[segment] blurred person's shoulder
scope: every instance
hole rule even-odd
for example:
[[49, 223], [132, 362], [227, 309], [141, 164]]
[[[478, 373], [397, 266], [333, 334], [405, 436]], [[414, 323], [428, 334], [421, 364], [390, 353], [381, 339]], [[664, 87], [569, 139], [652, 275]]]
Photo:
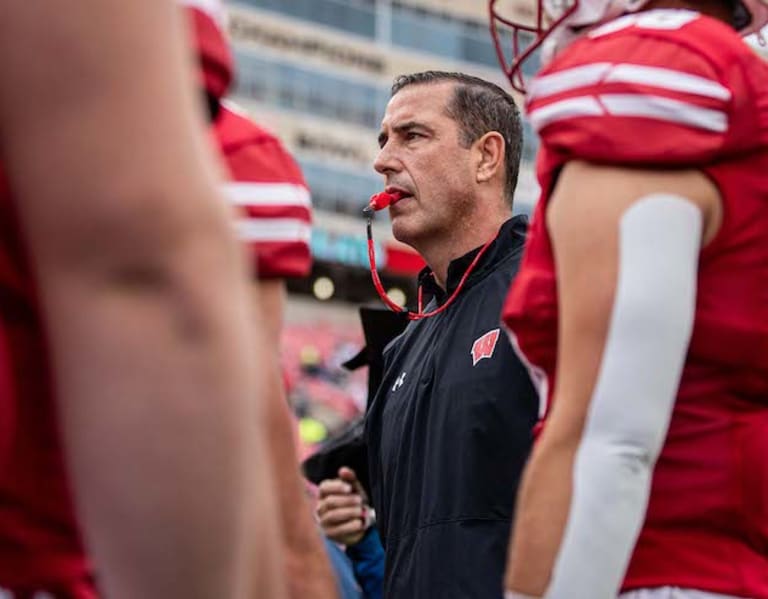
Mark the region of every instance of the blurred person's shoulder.
[[214, 125], [214, 134], [232, 178], [237, 181], [274, 182], [289, 182], [306, 187], [302, 173], [297, 163], [274, 132], [267, 127], [257, 122], [239, 106], [230, 101], [224, 101]]
[[214, 123], [214, 131], [224, 150], [243, 143], [260, 144], [273, 144], [282, 145], [274, 132], [262, 124], [258, 124], [244, 108], [229, 100], [222, 100], [221, 108]]

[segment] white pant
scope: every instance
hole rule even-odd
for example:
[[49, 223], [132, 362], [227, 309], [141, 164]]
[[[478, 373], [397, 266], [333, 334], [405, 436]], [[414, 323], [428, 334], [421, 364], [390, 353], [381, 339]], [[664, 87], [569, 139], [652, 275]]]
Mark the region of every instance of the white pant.
[[725, 595], [689, 589], [685, 589], [677, 587], [661, 587], [650, 589], [640, 589], [627, 592], [621, 594], [619, 599], [746, 599], [737, 597], [730, 595]]

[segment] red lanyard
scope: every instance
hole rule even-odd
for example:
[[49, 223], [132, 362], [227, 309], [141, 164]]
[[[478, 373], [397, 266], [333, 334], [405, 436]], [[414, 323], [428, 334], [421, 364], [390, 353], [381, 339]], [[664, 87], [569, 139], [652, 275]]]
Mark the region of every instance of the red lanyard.
[[[496, 235], [482, 246], [464, 273], [455, 290], [444, 304], [436, 309], [427, 313], [423, 313], [423, 289], [421, 284], [418, 288], [418, 303], [417, 312], [407, 311], [408, 320], [418, 320], [436, 315], [444, 311], [455, 301], [469, 276], [479, 261], [496, 237]], [[392, 301], [385, 292], [376, 268], [375, 252], [372, 234], [372, 210], [367, 213], [367, 240], [369, 261], [373, 283], [380, 297], [387, 307], [396, 312], [407, 312], [404, 308]]]

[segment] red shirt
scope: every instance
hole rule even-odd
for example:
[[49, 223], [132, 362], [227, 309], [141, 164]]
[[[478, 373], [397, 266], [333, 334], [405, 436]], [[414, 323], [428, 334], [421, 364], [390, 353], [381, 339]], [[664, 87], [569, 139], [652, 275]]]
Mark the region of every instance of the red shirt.
[[214, 124], [214, 134], [232, 180], [225, 187], [226, 195], [240, 211], [236, 223], [238, 235], [247, 245], [260, 278], [282, 278], [307, 276], [311, 267], [310, 241], [311, 227], [311, 203], [309, 191], [298, 166], [276, 137], [257, 125], [246, 116], [232, 109], [231, 105], [224, 104]]
[[669, 585], [760, 599], [768, 599], [768, 307], [768, 66], [726, 25], [693, 12], [661, 10], [623, 17], [590, 33], [554, 60], [534, 81], [526, 110], [543, 141], [537, 169], [543, 193], [536, 211], [523, 264], [510, 291], [503, 314], [541, 389], [543, 413], [552, 393], [557, 351], [557, 289], [551, 241], [545, 226], [544, 211], [562, 165], [576, 159], [599, 164], [663, 169], [696, 168], [707, 174], [720, 190], [724, 216], [720, 232], [700, 253], [694, 330], [665, 445], [655, 468], [646, 520], [626, 575], [624, 590]]
[[52, 388], [48, 353], [33, 280], [20, 237], [11, 195], [0, 173], [0, 589], [13, 590], [15, 599], [30, 598], [35, 591], [47, 591], [59, 599], [89, 599], [95, 596], [89, 580], [87, 565], [72, 504], [63, 457]]

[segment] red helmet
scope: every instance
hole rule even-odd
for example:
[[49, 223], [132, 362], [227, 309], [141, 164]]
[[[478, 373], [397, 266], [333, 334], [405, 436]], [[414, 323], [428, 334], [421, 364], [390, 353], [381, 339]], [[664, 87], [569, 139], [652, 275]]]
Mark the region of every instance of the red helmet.
[[228, 43], [222, 31], [224, 14], [220, 4], [217, 0], [180, 0], [180, 4], [185, 6], [190, 17], [192, 28], [194, 48], [200, 60], [202, 84], [209, 93], [217, 98], [224, 97], [233, 80], [234, 66], [232, 54]]
[[[585, 29], [607, 22], [623, 14], [635, 12], [643, 8], [649, 0], [536, 0], [533, 14], [522, 16], [519, 3], [516, 10], [509, 6], [510, 0], [489, 0], [490, 28], [499, 61], [513, 88], [525, 93], [522, 65], [538, 48], [542, 48], [542, 59], [545, 63], [555, 53], [581, 35]], [[765, 0], [734, 0], [733, 26], [742, 36], [757, 32], [768, 23], [768, 5]], [[506, 32], [511, 36], [511, 44], [505, 49], [505, 39], [501, 35]]]

